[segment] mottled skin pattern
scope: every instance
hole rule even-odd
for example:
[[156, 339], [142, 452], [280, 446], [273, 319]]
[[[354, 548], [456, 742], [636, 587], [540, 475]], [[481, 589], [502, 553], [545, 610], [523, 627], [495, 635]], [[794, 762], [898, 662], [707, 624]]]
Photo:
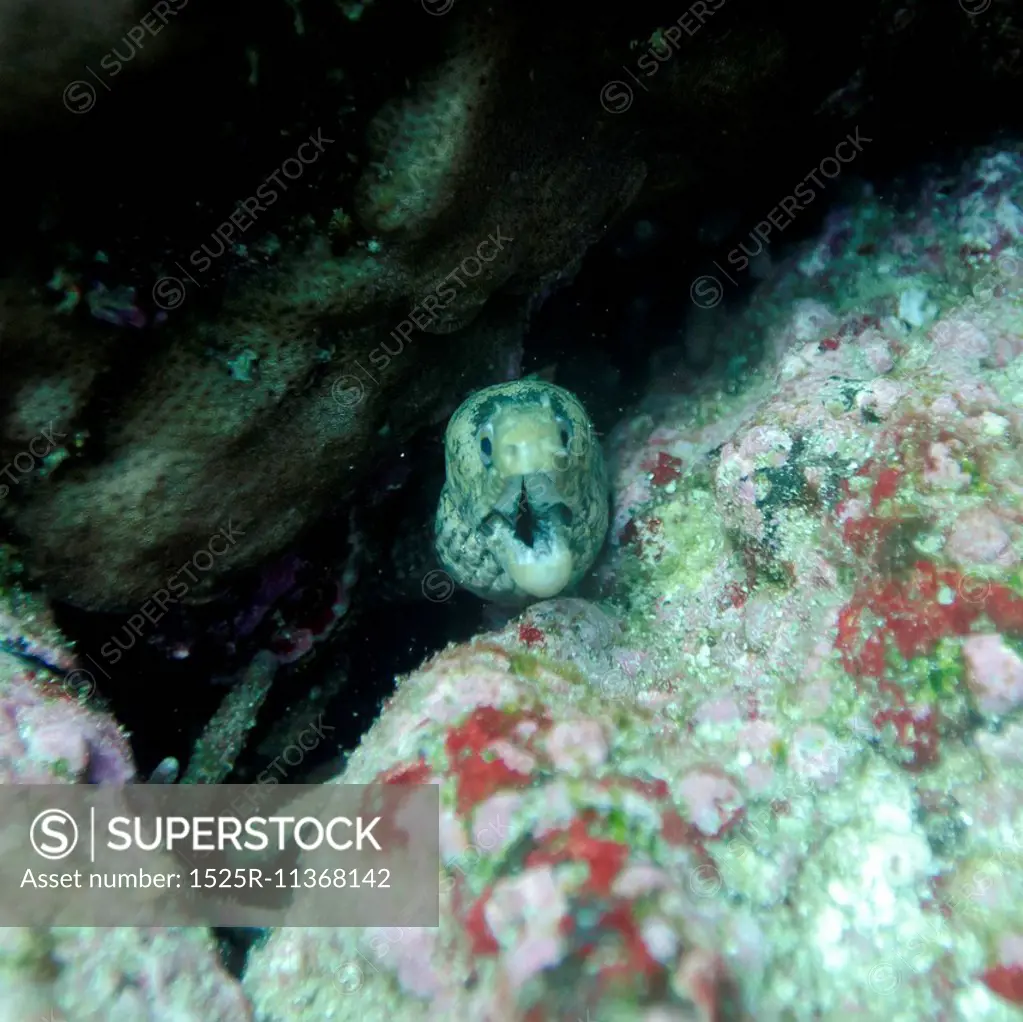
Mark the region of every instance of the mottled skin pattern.
[[585, 409], [573, 394], [553, 384], [530, 378], [489, 387], [472, 394], [454, 413], [445, 432], [446, 477], [435, 519], [435, 544], [441, 563], [457, 584], [490, 601], [514, 605], [550, 597], [580, 581], [590, 568], [603, 544], [609, 517], [609, 487], [603, 454]]

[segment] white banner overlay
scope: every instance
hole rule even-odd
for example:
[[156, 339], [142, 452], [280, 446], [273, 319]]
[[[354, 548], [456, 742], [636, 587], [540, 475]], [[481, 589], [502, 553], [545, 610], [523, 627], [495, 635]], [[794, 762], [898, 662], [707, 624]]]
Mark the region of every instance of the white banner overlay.
[[439, 908], [439, 787], [434, 785], [133, 785], [122, 788], [90, 785], [0, 785], [0, 926], [339, 926], [437, 925]]

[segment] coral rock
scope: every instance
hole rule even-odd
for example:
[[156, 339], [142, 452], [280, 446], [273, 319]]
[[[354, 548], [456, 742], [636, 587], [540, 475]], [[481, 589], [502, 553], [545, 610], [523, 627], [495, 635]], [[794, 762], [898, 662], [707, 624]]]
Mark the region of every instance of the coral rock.
[[978, 708], [986, 714], [1003, 714], [1023, 705], [1023, 659], [998, 635], [983, 634], [968, 636], [963, 645], [967, 682], [977, 701]]
[[133, 779], [135, 772], [127, 739], [114, 720], [100, 710], [90, 709], [84, 698], [94, 692], [81, 690], [82, 674], [74, 670], [61, 677], [43, 670], [26, 670], [23, 661], [0, 652], [0, 783], [62, 783], [78, 781], [93, 783], [123, 784]]

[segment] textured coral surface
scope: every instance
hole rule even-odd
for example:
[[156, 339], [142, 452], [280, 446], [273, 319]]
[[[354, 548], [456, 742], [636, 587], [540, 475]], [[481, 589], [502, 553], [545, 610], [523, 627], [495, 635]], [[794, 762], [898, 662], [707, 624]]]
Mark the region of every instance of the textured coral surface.
[[[763, 282], [745, 310], [719, 319], [721, 351], [737, 353], [722, 373], [676, 394], [668, 377], [609, 438], [616, 504], [613, 543], [599, 574], [605, 597], [541, 602], [498, 631], [446, 649], [404, 679], [336, 781], [439, 783], [441, 798], [441, 926], [279, 930], [249, 954], [240, 988], [220, 970], [202, 933], [128, 931], [103, 947], [62, 931], [50, 935], [57, 979], [30, 979], [25, 948], [4, 955], [12, 990], [49, 997], [69, 1020], [119, 1017], [112, 1008], [132, 990], [134, 1018], [374, 1019], [599, 1020], [777, 1019], [1013, 1020], [1023, 1004], [1023, 497], [1019, 477], [1023, 408], [1023, 156], [1010, 151], [980, 153], [956, 175], [932, 180], [898, 211], [867, 191]], [[12, 693], [33, 680], [11, 675]]]
[[[513, 377], [529, 301], [574, 277], [586, 252], [635, 200], [676, 195], [698, 210], [706, 190], [730, 182], [741, 193], [752, 153], [799, 151], [807, 124], [850, 127], [875, 87], [888, 86], [889, 67], [904, 67], [937, 110], [958, 82], [1013, 87], [1016, 47], [1005, 1], [981, 18], [922, 4], [879, 0], [837, 7], [827, 47], [809, 30], [818, 5], [802, 0], [775, 7], [729, 0], [671, 12], [658, 3], [613, 6], [580, 18], [569, 8], [504, 0], [484, 5], [423, 0], [393, 12], [385, 3], [268, 3], [249, 13], [179, 0], [164, 2], [26, 0], [0, 6], [0, 128], [16, 113], [28, 127], [9, 142], [22, 183], [8, 189], [12, 229], [0, 271], [5, 386], [0, 393], [0, 464], [7, 493], [0, 512], [24, 548], [26, 563], [49, 592], [89, 610], [131, 611], [161, 589], [231, 521], [245, 539], [197, 574], [182, 599], [205, 601], [240, 568], [258, 567], [339, 504], [354, 500], [374, 461], [445, 417], [475, 387]], [[173, 145], [134, 144], [154, 134], [138, 127], [161, 110], [175, 111], [154, 130], [173, 132]], [[643, 88], [623, 93], [628, 76]]]
[[[56, 266], [50, 287], [66, 295], [56, 308], [41, 281], [11, 273], [0, 282], [0, 317], [4, 320], [5, 393], [0, 394], [0, 449], [11, 497], [0, 508], [23, 541], [27, 563], [51, 593], [91, 609], [127, 610], [169, 587], [168, 580], [231, 521], [245, 538], [188, 581], [187, 600], [201, 600], [233, 569], [252, 567], [284, 548], [338, 503], [350, 498], [381, 452], [444, 419], [468, 392], [513, 372], [523, 333], [528, 294], [573, 266], [607, 222], [631, 200], [644, 178], [644, 163], [615, 142], [623, 127], [562, 80], [573, 64], [554, 54], [535, 70], [508, 57], [522, 30], [515, 17], [453, 11], [442, 41], [432, 38], [421, 79], [377, 106], [357, 139], [349, 117], [291, 130], [250, 190], [259, 209], [291, 207], [294, 221], [315, 178], [318, 203], [335, 203], [332, 215], [267, 233], [265, 215], [250, 208], [244, 245], [229, 218], [238, 198], [221, 211], [223, 232], [189, 239], [185, 262], [149, 254], [137, 286], [93, 284], [81, 259], [74, 267]], [[241, 271], [217, 301], [202, 294], [232, 259]], [[594, 130], [566, 139], [560, 121], [582, 113]], [[349, 149], [369, 149], [363, 166]]]
[[1023, 705], [1023, 542], [1019, 447], [1023, 418], [1023, 322], [1020, 311], [1023, 163], [1016, 152], [975, 159], [955, 185], [930, 185], [910, 211], [898, 214], [868, 195], [778, 271], [729, 329], [734, 339], [758, 333], [766, 355], [727, 390], [717, 382], [681, 396], [660, 391], [611, 438], [616, 465], [617, 529], [606, 577], [612, 591], [603, 608], [573, 599], [536, 605], [502, 631], [440, 654], [403, 683], [341, 778], [350, 781], [409, 779], [440, 783], [444, 807], [441, 928], [280, 932], [251, 956], [244, 983], [259, 1018], [433, 1017], [463, 1013], [492, 1019], [884, 1018], [1011, 1019], [1023, 998], [1019, 714]]
[[206, 1020], [221, 1022], [252, 1022], [252, 1009], [238, 985], [220, 966], [210, 936], [198, 930], [125, 928], [111, 929], [63, 928], [43, 933], [4, 927], [0, 941], [0, 967], [5, 971], [0, 1016], [3, 1022], [34, 1020], [101, 1020], [115, 1022]]
[[88, 706], [87, 698], [93, 691], [83, 673], [74, 669], [60, 675], [43, 669], [27, 669], [23, 660], [0, 651], [0, 783], [36, 784], [73, 782], [122, 784], [134, 778], [134, 767], [126, 737], [109, 715]]

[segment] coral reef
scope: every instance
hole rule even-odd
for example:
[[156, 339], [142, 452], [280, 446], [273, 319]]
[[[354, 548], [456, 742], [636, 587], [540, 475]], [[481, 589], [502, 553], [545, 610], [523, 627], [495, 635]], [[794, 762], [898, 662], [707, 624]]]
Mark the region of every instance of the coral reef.
[[[244, 984], [259, 1019], [379, 1014], [425, 1019], [439, 1012], [528, 1019], [928, 1017], [1009, 1020], [1022, 1000], [1019, 908], [1022, 816], [1018, 718], [1023, 703], [1020, 445], [1023, 157], [1006, 150], [976, 157], [955, 181], [932, 179], [912, 207], [899, 213], [867, 194], [776, 270], [741, 315], [725, 319], [724, 374], [675, 395], [663, 384], [612, 436], [617, 528], [605, 578], [608, 610], [579, 600], [539, 603], [501, 631], [444, 652], [404, 680], [340, 778], [346, 781], [413, 779], [442, 785], [442, 922], [439, 930], [283, 931], [251, 954]], [[763, 360], [737, 368], [728, 358], [753, 332], [763, 338]]]
[[442, 783], [442, 928], [432, 932], [390, 927], [363, 932], [283, 930], [251, 956], [245, 985], [260, 1019], [292, 1019], [294, 1009], [340, 1018], [392, 1014], [402, 1002], [427, 1001], [411, 1018], [466, 1011], [477, 1017], [568, 1018], [712, 1018], [729, 1000], [732, 981], [720, 954], [707, 945], [713, 927], [689, 881], [711, 864], [701, 841], [722, 834], [742, 808], [735, 786], [689, 754], [658, 711], [625, 710], [603, 696], [599, 678], [616, 666], [615, 623], [581, 600], [536, 605], [527, 617], [499, 633], [439, 655], [401, 686], [369, 742], [353, 757], [343, 778], [348, 782], [411, 780]]
[[[1023, 1004], [1023, 758], [1019, 752], [1023, 709], [1023, 493], [1017, 480], [1023, 404], [1023, 259], [1023, 156], [1006, 149], [978, 154], [957, 174], [928, 178], [916, 200], [891, 207], [867, 191], [778, 266], [740, 313], [719, 315], [721, 370], [698, 379], [685, 367], [657, 384], [609, 439], [616, 516], [610, 552], [597, 574], [605, 597], [539, 602], [499, 630], [445, 650], [404, 679], [336, 781], [439, 783], [442, 802], [441, 926], [272, 931], [250, 952], [240, 986], [220, 971], [204, 933], [121, 931], [113, 944], [58, 930], [5, 957], [12, 1002], [52, 1005], [69, 1019], [110, 1016], [131, 989], [133, 1017], [161, 1019], [173, 1002], [182, 1016], [286, 1022], [308, 1017], [424, 1019], [463, 1012], [479, 1018], [546, 1019], [936, 1018], [1009, 1022]], [[25, 653], [4, 661], [16, 725], [10, 776], [125, 781], [131, 769], [115, 726], [24, 670]], [[236, 632], [262, 619], [296, 581], [288, 566], [268, 575]], [[110, 977], [163, 976], [158, 961], [190, 962], [174, 981], [126, 984]], [[56, 746], [29, 719], [46, 711], [63, 725]]]
[[[442, 420], [470, 390], [512, 376], [526, 315], [536, 298], [573, 277], [586, 251], [634, 199], [682, 192], [739, 170], [761, 140], [779, 149], [803, 113], [848, 118], [864, 107], [863, 64], [877, 38], [891, 36], [887, 2], [850, 7], [826, 52], [794, 30], [816, 12], [806, 0], [777, 16], [752, 4], [688, 12], [666, 27], [656, 9], [588, 17], [512, 3], [454, 5], [441, 19], [410, 4], [399, 32], [383, 5], [267, 5], [240, 36], [234, 16], [176, 2], [156, 7], [120, 36], [126, 5], [96, 2], [73, 14], [92, 70], [68, 72], [74, 91], [53, 108], [64, 116], [51, 150], [24, 145], [26, 189], [39, 177], [51, 191], [28, 196], [9, 248], [44, 246], [33, 259], [8, 259], [0, 286], [6, 387], [0, 397], [0, 460], [10, 492], [1, 509], [34, 575], [52, 594], [90, 609], [131, 612], [188, 569], [194, 576], [177, 598], [198, 603], [219, 592], [231, 574], [277, 555], [336, 504], [351, 499], [376, 459], [423, 427]], [[84, 160], [73, 190], [46, 169], [64, 163], [62, 145], [123, 150], [124, 131], [156, 109], [173, 109], [197, 136], [153, 157], [132, 149], [122, 161]], [[954, 51], [983, 79], [998, 79], [1001, 14]], [[608, 103], [622, 60], [641, 51], [655, 72], [624, 108]], [[73, 15], [62, 3], [21, 42], [26, 61]], [[203, 569], [187, 566], [230, 521], [245, 538]], [[959, 22], [913, 9], [913, 28], [929, 24], [928, 50], [963, 33]], [[303, 65], [294, 95], [278, 68], [283, 58]], [[217, 73], [195, 88], [193, 52]], [[61, 438], [46, 457], [36, 457], [45, 430]], [[897, 37], [901, 56], [917, 52], [909, 31]], [[208, 149], [225, 156], [215, 172]]]
[[0, 546], [0, 783], [38, 784], [49, 783], [93, 783], [124, 784], [134, 779], [135, 769], [126, 735], [99, 702], [95, 674], [81, 664], [72, 647], [55, 624], [50, 604], [40, 595], [25, 589], [21, 580], [21, 567], [10, 548]]
[[42, 669], [27, 669], [22, 659], [0, 652], [0, 720], [0, 783], [40, 784], [81, 782], [123, 784], [133, 779], [135, 771], [126, 737], [109, 715], [88, 706], [86, 698], [94, 694], [86, 673], [74, 669], [61, 676]]
[[23, 583], [23, 567], [13, 548], [5, 544], [0, 544], [0, 650], [32, 658], [56, 671], [73, 669], [76, 665], [75, 657], [68, 642], [56, 626], [50, 605], [39, 593], [26, 588]]
[[123, 928], [107, 929], [61, 928], [43, 934], [15, 928], [4, 928], [0, 954], [0, 977], [5, 995], [0, 1003], [0, 1018], [5, 1022], [23, 1022], [27, 1019], [101, 1019], [117, 1022], [136, 1020], [205, 1019], [221, 1022], [252, 1022], [251, 1008], [236, 981], [229, 976], [218, 961], [211, 937], [197, 930]]
[[[215, 322], [203, 321], [184, 301], [238, 228], [226, 220], [211, 244], [196, 249], [186, 269], [169, 265], [151, 280], [152, 299], [139, 290], [139, 301], [166, 311], [152, 354], [143, 361], [115, 416], [92, 417], [103, 373], [126, 343], [117, 333], [152, 319], [116, 289], [129, 306], [100, 314], [106, 330], [84, 330], [41, 306], [29, 282], [9, 277], [0, 296], [6, 328], [5, 367], [10, 374], [0, 452], [15, 460], [44, 428], [68, 438], [59, 471], [42, 474], [43, 460], [23, 456], [5, 510], [25, 545], [26, 561], [53, 594], [92, 608], [127, 610], [160, 592], [230, 520], [245, 538], [191, 578], [181, 599], [208, 599], [226, 573], [258, 564], [283, 549], [346, 493], [351, 494], [379, 454], [425, 424], [443, 419], [469, 389], [504, 378], [521, 342], [528, 291], [581, 256], [608, 217], [627, 203], [643, 179], [642, 162], [625, 151], [607, 159], [600, 131], [583, 151], [525, 144], [535, 130], [532, 99], [519, 95], [512, 108], [495, 97], [515, 93], [508, 76], [522, 77], [507, 57], [506, 22], [466, 15], [410, 98], [385, 104], [368, 128], [372, 159], [359, 175], [345, 162], [343, 128], [317, 128], [280, 153], [280, 165], [247, 203], [248, 221], [319, 161], [349, 182], [362, 238], [335, 255], [326, 233], [308, 233], [278, 257], [251, 256], [261, 276], [229, 287]], [[528, 93], [571, 94], [552, 80], [551, 73], [528, 84]], [[481, 307], [498, 287], [519, 294]], [[599, 181], [589, 172], [598, 157], [603, 169]]]
[[278, 664], [277, 660], [270, 652], [262, 651], [256, 655], [209, 722], [198, 742], [182, 779], [182, 783], [221, 783], [229, 774], [273, 682]]
[[[436, 782], [443, 802], [439, 928], [290, 929], [264, 934], [237, 982], [224, 970], [211, 934], [199, 930], [7, 931], [0, 949], [0, 1017], [256, 1020], [435, 1018], [673, 1022], [696, 1019], [934, 1018], [1009, 1022], [1023, 1006], [1023, 494], [1018, 477], [1023, 420], [1023, 157], [1007, 148], [927, 180], [913, 201], [884, 202], [870, 190], [829, 214], [818, 236], [773, 268], [761, 259], [750, 305], [688, 325], [691, 348], [720, 363], [701, 381], [684, 362], [661, 378], [609, 439], [615, 503], [609, 552], [597, 573], [600, 599], [543, 601], [492, 633], [444, 650], [405, 678], [335, 782]], [[126, 741], [42, 600], [22, 588], [28, 571], [52, 594], [88, 608], [132, 610], [140, 629], [178, 603], [211, 606], [240, 569], [264, 567], [252, 598], [215, 636], [251, 663], [203, 737], [185, 780], [218, 781], [245, 738], [275, 672], [323, 639], [347, 611], [360, 550], [332, 574], [285, 552], [307, 528], [355, 499], [381, 454], [445, 418], [472, 388], [517, 374], [522, 331], [541, 297], [573, 275], [584, 252], [635, 198], [684, 191], [792, 117], [790, 101], [851, 117], [869, 93], [855, 57], [879, 38], [882, 65], [915, 44], [903, 29], [943, 15], [886, 1], [844, 14], [832, 46], [811, 49], [835, 70], [808, 89], [772, 10], [728, 22], [716, 15], [681, 59], [674, 26], [639, 41], [613, 23], [622, 47], [658, 61], [646, 118], [618, 119], [622, 91], [585, 90], [612, 66], [602, 18], [542, 33], [510, 4], [460, 5], [423, 43], [415, 69], [393, 59], [336, 103], [328, 127], [295, 118], [275, 169], [185, 261], [148, 252], [122, 281], [104, 251], [18, 267], [0, 281], [4, 382], [0, 398], [0, 510], [22, 549], [2, 549], [0, 604], [1, 783], [126, 783], [137, 779]], [[999, 16], [970, 22], [967, 44], [1004, 77]], [[251, 222], [290, 189], [308, 172], [292, 213], [246, 239]], [[355, 38], [391, 13], [369, 4], [336, 6]], [[150, 636], [177, 656], [191, 647], [170, 629]], [[665, 150], [666, 125], [702, 158]], [[296, 3], [295, 33], [310, 31]]]

